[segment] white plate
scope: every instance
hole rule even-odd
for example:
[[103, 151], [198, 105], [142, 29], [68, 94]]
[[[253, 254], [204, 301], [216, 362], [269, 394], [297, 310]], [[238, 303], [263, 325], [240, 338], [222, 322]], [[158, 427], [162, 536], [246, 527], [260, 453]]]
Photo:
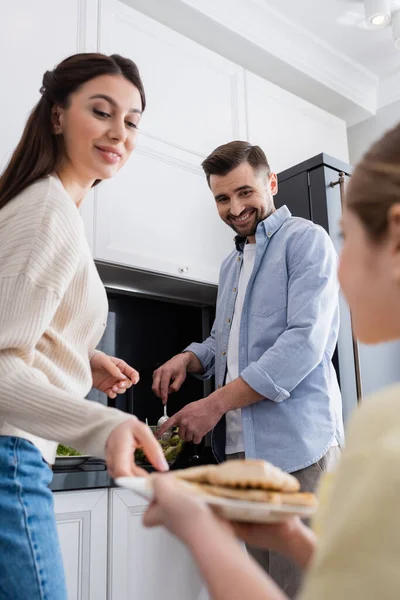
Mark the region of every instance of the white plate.
[[[195, 496], [212, 507], [218, 507], [218, 513], [227, 519], [233, 521], [268, 523], [276, 523], [297, 516], [304, 518], [309, 518], [315, 513], [316, 507], [310, 507], [282, 506], [265, 503], [244, 501], [238, 500], [221, 498], [212, 496]], [[152, 499], [153, 493], [148, 479], [137, 477], [122, 477], [116, 479], [115, 482], [118, 486], [130, 489], [148, 500]]]
[[56, 455], [55, 465], [65, 468], [78, 466], [88, 461], [91, 456], [89, 455], [70, 456], [68, 455]]

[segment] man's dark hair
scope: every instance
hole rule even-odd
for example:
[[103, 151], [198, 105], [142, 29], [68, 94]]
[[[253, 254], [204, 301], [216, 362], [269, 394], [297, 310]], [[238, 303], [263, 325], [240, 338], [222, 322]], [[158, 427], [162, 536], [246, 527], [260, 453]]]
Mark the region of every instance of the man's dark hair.
[[252, 145], [245, 141], [233, 141], [218, 147], [203, 161], [202, 166], [207, 179], [208, 185], [210, 185], [210, 175], [217, 175], [224, 176], [241, 164], [247, 162], [257, 171], [264, 169], [269, 177], [271, 170], [266, 155], [260, 147]]

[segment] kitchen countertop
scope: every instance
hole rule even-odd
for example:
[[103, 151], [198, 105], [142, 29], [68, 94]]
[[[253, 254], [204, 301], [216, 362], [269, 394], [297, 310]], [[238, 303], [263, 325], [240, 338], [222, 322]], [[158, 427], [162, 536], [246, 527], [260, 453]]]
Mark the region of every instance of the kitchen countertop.
[[49, 487], [53, 491], [58, 491], [81, 490], [109, 487], [113, 486], [113, 481], [108, 475], [104, 461], [97, 459], [90, 459], [82, 465], [72, 468], [70, 467], [61, 469], [55, 465], [53, 469], [53, 479]]
[[[108, 476], [104, 461], [99, 459], [91, 458], [82, 465], [75, 467], [60, 468], [56, 465], [53, 469], [53, 479], [49, 487], [53, 492], [91, 489], [111, 487], [115, 487], [113, 479]], [[152, 472], [155, 470], [153, 466], [140, 464], [141, 467], [148, 472]]]
[[[84, 463], [75, 467], [67, 467], [61, 468], [56, 464], [53, 468], [53, 479], [49, 487], [54, 492], [91, 489], [111, 487], [115, 486], [112, 478], [108, 476], [104, 460], [94, 458], [90, 458]], [[184, 455], [171, 466], [171, 470], [185, 468], [198, 465], [215, 463], [215, 459], [213, 458], [211, 448], [204, 450], [200, 455], [190, 453], [189, 457]], [[149, 472], [154, 471], [154, 468], [146, 464], [139, 464], [142, 468]]]

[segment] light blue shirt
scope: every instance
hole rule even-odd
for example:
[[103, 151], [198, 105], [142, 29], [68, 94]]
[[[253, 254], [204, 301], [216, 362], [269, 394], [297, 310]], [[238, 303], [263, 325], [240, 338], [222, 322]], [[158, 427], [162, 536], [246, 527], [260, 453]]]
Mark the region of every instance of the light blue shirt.
[[[246, 457], [265, 459], [289, 472], [297, 471], [318, 461], [336, 440], [342, 445], [344, 439], [341, 396], [334, 367], [331, 361], [337, 343], [339, 324], [337, 258], [332, 242], [324, 229], [307, 220], [291, 216], [287, 207], [283, 206], [258, 225], [256, 233], [256, 255], [254, 267], [245, 295], [239, 335], [239, 375], [248, 385], [266, 398], [242, 409], [242, 422]], [[225, 384], [228, 343], [243, 255], [244, 240], [236, 237], [236, 249], [226, 258], [221, 267], [215, 320], [211, 334], [203, 343], [193, 343], [186, 349], [195, 353], [203, 365], [204, 373], [201, 378], [208, 378], [215, 374], [217, 388]], [[213, 448], [218, 460], [224, 460], [225, 428], [223, 419], [213, 431]]]

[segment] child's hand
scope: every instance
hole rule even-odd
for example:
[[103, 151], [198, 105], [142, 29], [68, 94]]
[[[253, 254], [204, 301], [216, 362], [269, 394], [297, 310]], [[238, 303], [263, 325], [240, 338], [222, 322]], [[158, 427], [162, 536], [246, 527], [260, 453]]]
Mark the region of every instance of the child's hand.
[[296, 561], [303, 567], [307, 567], [315, 549], [315, 537], [312, 531], [297, 518], [293, 518], [278, 524], [242, 523], [229, 523], [218, 516], [217, 507], [213, 511], [199, 498], [191, 495], [181, 489], [172, 475], [156, 475], [153, 482], [154, 490], [154, 499], [144, 516], [144, 524], [149, 527], [163, 525], [172, 533], [193, 549], [201, 543], [202, 531], [211, 524], [214, 530], [223, 529], [234, 539], [235, 535], [251, 546], [277, 551]]
[[232, 524], [234, 532], [240, 538], [250, 546], [276, 551], [295, 561], [303, 568], [307, 568], [313, 556], [316, 546], [316, 538], [312, 530], [308, 527], [297, 517], [275, 524], [258, 524], [236, 523]]
[[154, 493], [154, 499], [144, 516], [144, 524], [148, 527], [163, 525], [172, 533], [188, 545], [195, 541], [196, 536], [199, 532], [206, 521], [215, 521], [217, 526], [229, 527], [224, 522], [214, 515], [207, 505], [198, 498], [182, 491], [178, 486], [172, 475], [159, 475], [154, 477], [153, 485]]
[[301, 521], [297, 518], [291, 518], [291, 519], [278, 523], [265, 524], [259, 523], [233, 523], [232, 526], [237, 536], [247, 544], [254, 547], [270, 550], [274, 550], [286, 554], [285, 550], [292, 536], [297, 534]]

